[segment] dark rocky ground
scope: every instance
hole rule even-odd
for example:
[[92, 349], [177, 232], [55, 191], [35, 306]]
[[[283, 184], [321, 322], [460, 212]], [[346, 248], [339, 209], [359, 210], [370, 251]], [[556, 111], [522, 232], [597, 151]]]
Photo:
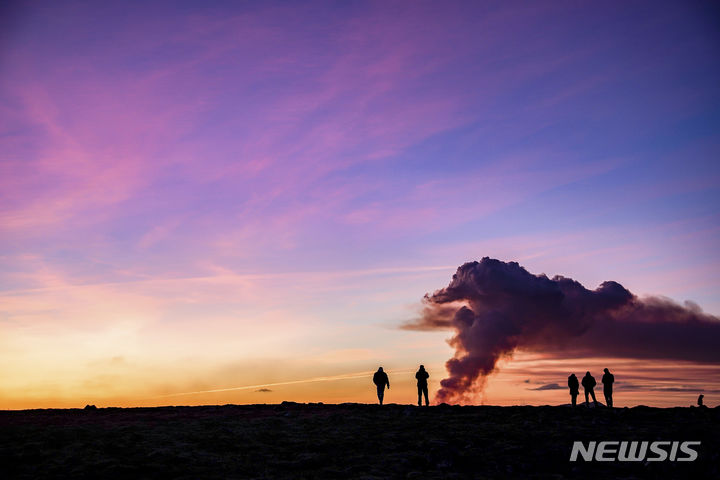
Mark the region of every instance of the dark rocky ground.
[[[285, 403], [281, 405], [174, 407], [120, 409], [0, 411], [0, 477], [5, 478], [189, 478], [546, 478], [720, 478], [720, 408], [675, 408], [665, 409], [642, 407], [615, 410], [555, 407], [436, 406], [422, 409], [401, 405], [334, 405]], [[573, 440], [700, 440], [699, 459], [694, 462], [585, 463], [568, 461]]]

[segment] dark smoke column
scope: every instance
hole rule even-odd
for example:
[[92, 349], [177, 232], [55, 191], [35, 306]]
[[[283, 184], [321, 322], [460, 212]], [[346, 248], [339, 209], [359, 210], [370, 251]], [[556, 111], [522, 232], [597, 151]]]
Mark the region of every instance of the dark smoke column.
[[640, 300], [616, 281], [603, 282], [596, 290], [589, 290], [570, 278], [556, 276], [551, 279], [544, 275], [531, 274], [516, 262], [504, 262], [486, 257], [479, 262], [466, 263], [459, 268], [448, 286], [424, 298], [424, 308], [422, 317], [402, 328], [417, 330], [452, 329], [456, 333], [449, 341], [456, 355], [445, 363], [449, 376], [441, 381], [441, 387], [436, 396], [437, 402], [468, 403], [483, 388], [486, 376], [494, 371], [498, 360], [520, 348], [528, 351], [610, 356], [632, 358], [667, 358], [715, 363], [720, 363], [720, 354], [715, 347], [720, 341], [720, 319], [703, 313], [694, 303], [682, 306], [664, 298], [651, 297]]

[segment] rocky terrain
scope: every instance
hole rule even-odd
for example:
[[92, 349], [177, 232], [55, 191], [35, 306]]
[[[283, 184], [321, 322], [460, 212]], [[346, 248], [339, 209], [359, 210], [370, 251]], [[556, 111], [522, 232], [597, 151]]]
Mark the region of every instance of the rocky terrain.
[[[720, 408], [658, 408], [638, 407], [612, 410], [559, 407], [436, 406], [425, 408], [404, 405], [322, 404], [284, 403], [280, 405], [229, 405], [221, 406], [0, 411], [0, 462], [3, 478], [203, 478], [420, 478], [720, 478]], [[573, 440], [700, 440], [699, 457], [695, 462], [568, 462]]]

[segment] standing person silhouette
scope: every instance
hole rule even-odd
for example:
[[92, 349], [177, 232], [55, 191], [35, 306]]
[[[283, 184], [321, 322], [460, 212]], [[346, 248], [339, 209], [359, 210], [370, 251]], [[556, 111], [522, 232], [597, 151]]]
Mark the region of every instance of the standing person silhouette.
[[377, 388], [377, 394], [380, 406], [383, 404], [385, 385], [389, 390], [390, 386], [389, 380], [387, 374], [383, 371], [383, 367], [379, 367], [379, 369], [375, 373], [373, 377], [373, 382]]
[[576, 400], [579, 393], [579, 382], [577, 378], [573, 372], [568, 378], [568, 386], [570, 391], [572, 406], [575, 407], [576, 405]]
[[612, 395], [613, 391], [614, 375], [609, 372], [608, 368], [605, 368], [604, 371], [605, 372], [601, 380], [603, 384], [603, 391], [607, 406], [612, 409], [613, 403]]
[[582, 386], [584, 387], [585, 401], [586, 406], [589, 407], [589, 395], [593, 397], [594, 406], [597, 407], [597, 403], [596, 398], [594, 391], [594, 387], [596, 386], [596, 382], [595, 378], [591, 375], [589, 371], [588, 371], [582, 380]]
[[419, 370], [416, 372], [415, 377], [417, 379], [418, 397], [418, 406], [422, 406], [422, 395], [424, 394], [425, 401], [425, 405], [429, 407], [428, 388], [427, 379], [429, 378], [429, 374], [425, 371], [424, 365], [420, 365]]

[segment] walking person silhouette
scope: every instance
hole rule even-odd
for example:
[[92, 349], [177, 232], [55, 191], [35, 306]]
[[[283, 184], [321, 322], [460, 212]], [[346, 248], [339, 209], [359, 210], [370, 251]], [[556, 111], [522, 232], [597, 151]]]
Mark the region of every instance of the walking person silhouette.
[[379, 367], [379, 369], [375, 373], [373, 377], [373, 382], [377, 388], [377, 394], [380, 406], [383, 404], [385, 385], [390, 390], [390, 385], [389, 380], [387, 374], [383, 371], [383, 367]]
[[593, 397], [594, 406], [597, 407], [597, 402], [596, 397], [594, 392], [594, 388], [596, 385], [596, 381], [595, 379], [588, 370], [582, 380], [582, 386], [584, 387], [585, 401], [586, 406], [589, 407], [589, 395]]
[[577, 396], [579, 395], [579, 382], [575, 374], [573, 372], [568, 378], [568, 386], [570, 391], [572, 406], [575, 407], [576, 403]]
[[418, 397], [418, 406], [422, 406], [422, 395], [424, 394], [425, 401], [425, 405], [429, 407], [428, 388], [427, 379], [429, 378], [429, 374], [425, 371], [424, 365], [420, 365], [419, 370], [416, 372], [415, 377], [417, 379]]
[[601, 380], [603, 384], [603, 391], [607, 406], [612, 409], [613, 403], [612, 395], [613, 391], [614, 375], [609, 372], [608, 368], [605, 368], [604, 371], [605, 372]]

